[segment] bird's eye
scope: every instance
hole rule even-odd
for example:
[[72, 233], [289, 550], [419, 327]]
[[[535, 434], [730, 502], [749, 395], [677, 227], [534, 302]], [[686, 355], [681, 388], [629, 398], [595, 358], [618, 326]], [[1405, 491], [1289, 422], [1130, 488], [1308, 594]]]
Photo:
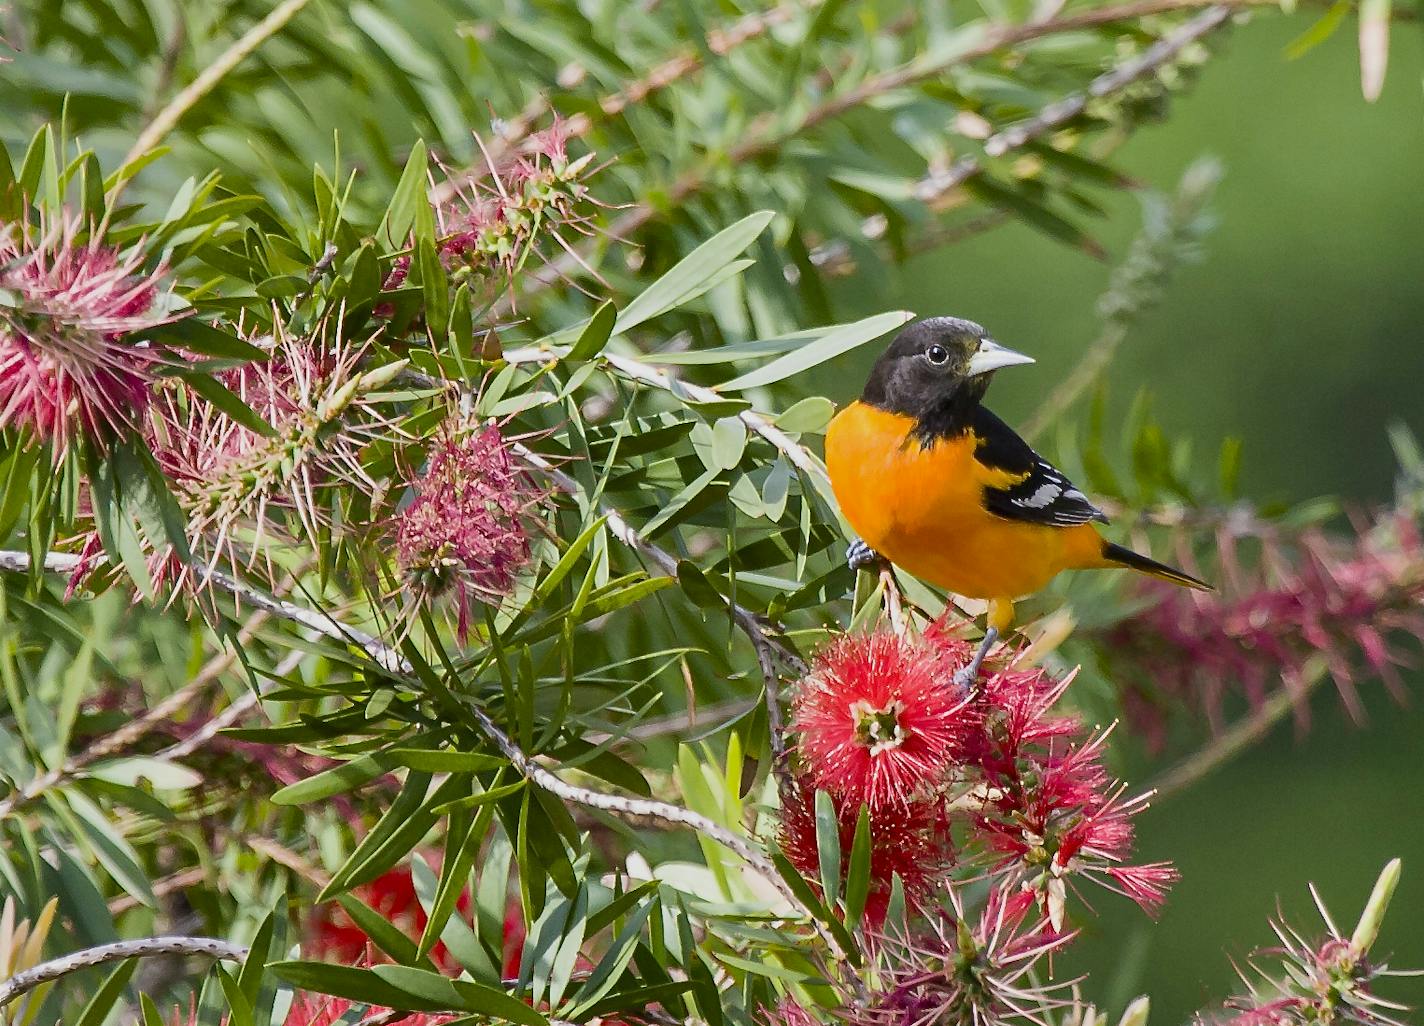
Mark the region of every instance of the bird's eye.
[[949, 352], [944, 346], [937, 344], [933, 344], [926, 349], [925, 355], [930, 363], [936, 365], [944, 365], [949, 360]]

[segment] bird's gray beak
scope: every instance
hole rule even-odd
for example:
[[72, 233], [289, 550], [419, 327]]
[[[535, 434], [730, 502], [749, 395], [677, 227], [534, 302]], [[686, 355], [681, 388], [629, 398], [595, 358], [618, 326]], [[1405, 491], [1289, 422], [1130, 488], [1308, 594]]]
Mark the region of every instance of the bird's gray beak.
[[967, 376], [971, 377], [988, 373], [1009, 366], [1023, 364], [1031, 364], [1035, 362], [1034, 358], [1009, 349], [987, 338], [982, 340], [976, 352], [971, 356], [967, 366]]

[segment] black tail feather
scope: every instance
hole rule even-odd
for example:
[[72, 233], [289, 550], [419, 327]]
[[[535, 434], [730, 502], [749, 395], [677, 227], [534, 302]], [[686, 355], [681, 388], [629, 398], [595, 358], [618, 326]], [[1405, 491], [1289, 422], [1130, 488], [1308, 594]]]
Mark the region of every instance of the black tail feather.
[[1193, 589], [1208, 591], [1214, 590], [1213, 586], [1185, 572], [1135, 552], [1123, 546], [1109, 542], [1104, 542], [1103, 557], [1111, 562], [1119, 564], [1145, 574]]

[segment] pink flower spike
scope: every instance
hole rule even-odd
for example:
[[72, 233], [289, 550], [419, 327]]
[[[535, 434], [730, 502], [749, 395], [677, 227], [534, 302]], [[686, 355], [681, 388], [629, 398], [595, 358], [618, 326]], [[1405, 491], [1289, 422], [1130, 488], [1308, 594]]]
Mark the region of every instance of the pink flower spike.
[[455, 599], [461, 637], [467, 632], [471, 601], [494, 602], [508, 594], [531, 557], [532, 511], [546, 495], [535, 486], [494, 423], [467, 434], [448, 433], [431, 446], [425, 475], [411, 483], [416, 497], [395, 519], [397, 561], [424, 595], [451, 593]]
[[124, 254], [94, 238], [80, 242], [84, 225], [79, 215], [63, 214], [57, 224], [0, 224], [0, 290], [9, 295], [0, 308], [0, 428], [18, 427], [51, 444], [56, 462], [80, 436], [100, 445], [133, 428], [148, 401], [156, 354], [142, 342], [126, 342], [125, 336], [157, 326], [171, 319], [154, 311], [161, 270], [145, 272], [145, 256], [137, 246]]

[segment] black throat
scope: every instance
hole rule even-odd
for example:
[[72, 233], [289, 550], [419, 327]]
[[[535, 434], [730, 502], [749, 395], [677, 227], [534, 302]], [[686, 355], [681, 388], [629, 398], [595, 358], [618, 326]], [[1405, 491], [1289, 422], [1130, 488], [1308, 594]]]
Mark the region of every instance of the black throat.
[[872, 377], [861, 397], [861, 401], [880, 410], [913, 419], [914, 425], [909, 436], [927, 447], [941, 440], [962, 437], [971, 430], [988, 386], [988, 375], [981, 375], [950, 386], [946, 383], [929, 394], [893, 395], [882, 380]]

